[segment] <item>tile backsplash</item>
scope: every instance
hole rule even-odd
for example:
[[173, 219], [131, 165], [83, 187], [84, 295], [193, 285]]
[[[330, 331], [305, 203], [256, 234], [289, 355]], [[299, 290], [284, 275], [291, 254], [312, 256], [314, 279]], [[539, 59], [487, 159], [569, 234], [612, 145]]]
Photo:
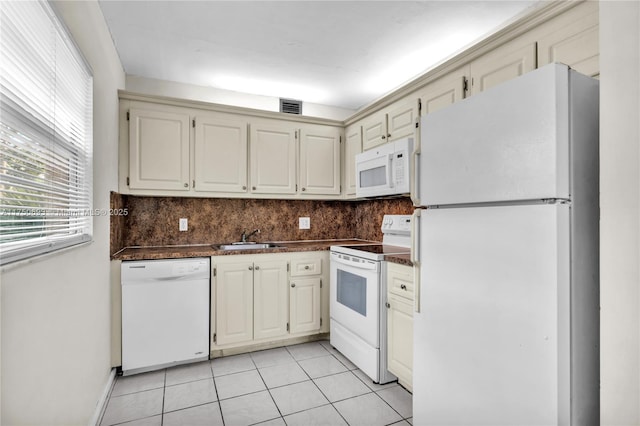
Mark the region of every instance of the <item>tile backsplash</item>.
[[[111, 193], [111, 208], [126, 209], [127, 216], [111, 216], [111, 254], [124, 247], [223, 243], [239, 241], [242, 232], [260, 229], [260, 234], [250, 239], [256, 241], [286, 241], [358, 238], [377, 241], [382, 240], [381, 223], [383, 214], [410, 214], [414, 208], [408, 198], [383, 200], [361, 201], [278, 200], [166, 197], [151, 197], [135, 196]], [[298, 230], [298, 217], [310, 217], [311, 229]], [[180, 232], [178, 226], [180, 218], [188, 218], [188, 231]]]

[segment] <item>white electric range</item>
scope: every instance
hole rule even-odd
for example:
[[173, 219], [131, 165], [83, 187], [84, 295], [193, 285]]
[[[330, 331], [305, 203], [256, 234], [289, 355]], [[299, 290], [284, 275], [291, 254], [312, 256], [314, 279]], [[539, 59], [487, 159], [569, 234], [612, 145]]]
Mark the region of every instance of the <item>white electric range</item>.
[[386, 295], [386, 270], [382, 266], [385, 255], [409, 254], [411, 242], [411, 215], [385, 215], [382, 223], [383, 243], [342, 246], [330, 246], [330, 315], [331, 319], [330, 336], [331, 344], [357, 366], [376, 383], [387, 383], [397, 379], [387, 369], [387, 358]]

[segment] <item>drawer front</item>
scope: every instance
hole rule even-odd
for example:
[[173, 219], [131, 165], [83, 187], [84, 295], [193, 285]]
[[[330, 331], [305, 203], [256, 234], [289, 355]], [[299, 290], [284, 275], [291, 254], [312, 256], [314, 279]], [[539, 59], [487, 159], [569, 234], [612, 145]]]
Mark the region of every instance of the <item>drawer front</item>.
[[413, 300], [414, 296], [414, 291], [412, 267], [391, 263], [387, 263], [387, 291], [398, 296]]
[[291, 261], [291, 277], [299, 276], [303, 276], [320, 275], [322, 272], [322, 259], [318, 258], [309, 258], [305, 259], [297, 259]]

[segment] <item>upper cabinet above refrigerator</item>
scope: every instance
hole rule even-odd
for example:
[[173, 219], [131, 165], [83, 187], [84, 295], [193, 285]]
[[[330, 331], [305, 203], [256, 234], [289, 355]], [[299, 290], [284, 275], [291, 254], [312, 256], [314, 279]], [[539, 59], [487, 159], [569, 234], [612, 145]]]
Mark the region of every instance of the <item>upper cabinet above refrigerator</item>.
[[[573, 121], [587, 123], [587, 131], [598, 131], [597, 118], [589, 119], [597, 116], [597, 103], [577, 99], [569, 93], [595, 93], [597, 98], [597, 85], [593, 80], [572, 71], [565, 65], [550, 64], [443, 109], [436, 111], [421, 118], [421, 145], [419, 151], [414, 204], [425, 206], [539, 199], [571, 199], [571, 185], [570, 156], [580, 157], [580, 140], [572, 131]], [[583, 90], [568, 90], [580, 86]]]

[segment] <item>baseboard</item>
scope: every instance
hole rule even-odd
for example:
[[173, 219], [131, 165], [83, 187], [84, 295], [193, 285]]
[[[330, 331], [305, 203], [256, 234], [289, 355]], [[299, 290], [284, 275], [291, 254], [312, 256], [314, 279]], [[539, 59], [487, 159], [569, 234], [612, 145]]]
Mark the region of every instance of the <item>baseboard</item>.
[[100, 398], [96, 404], [96, 408], [92, 417], [89, 422], [89, 426], [98, 426], [104, 412], [106, 408], [106, 404], [114, 384], [116, 373], [116, 368], [112, 368], [111, 371]]

